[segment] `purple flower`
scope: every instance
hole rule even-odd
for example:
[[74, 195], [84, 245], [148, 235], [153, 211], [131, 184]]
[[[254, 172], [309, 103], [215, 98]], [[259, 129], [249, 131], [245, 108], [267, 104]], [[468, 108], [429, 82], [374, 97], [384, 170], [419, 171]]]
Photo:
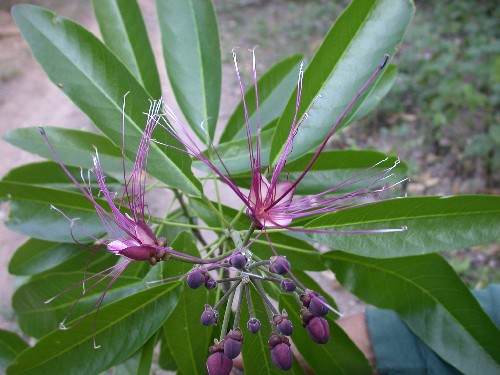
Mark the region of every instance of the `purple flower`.
[[[102, 282], [111, 279], [96, 303], [86, 316], [94, 309], [99, 309], [108, 290], [131, 262], [136, 261], [147, 261], [153, 266], [158, 262], [166, 259], [172, 254], [192, 258], [166, 246], [166, 238], [157, 238], [153, 231], [148, 224], [147, 207], [145, 203], [146, 177], [147, 160], [152, 133], [155, 127], [155, 121], [158, 108], [152, 105], [148, 114], [148, 120], [139, 145], [133, 169], [130, 177], [126, 178], [124, 169], [124, 193], [120, 198], [108, 189], [97, 151], [93, 157], [93, 168], [88, 172], [89, 176], [88, 181], [84, 180], [82, 172], [82, 183], [78, 182], [70, 173], [61, 161], [43, 128], [40, 131], [54, 157], [68, 177], [80, 191], [93, 205], [109, 238], [105, 239], [99, 239], [92, 236], [82, 228], [80, 229], [97, 243], [105, 246], [105, 250], [115, 254], [124, 260], [115, 265], [94, 275], [84, 279], [81, 283], [74, 285], [60, 293], [46, 302], [47, 303], [77, 286], [91, 280], [95, 280], [91, 286], [83, 291], [82, 295], [77, 299], [60, 325], [61, 329], [66, 329], [64, 323], [67, 319], [80, 299]], [[106, 202], [108, 207], [101, 206], [94, 196], [94, 192], [90, 182], [91, 173], [95, 176], [99, 188], [98, 193]], [[71, 221], [71, 232], [73, 236], [74, 220], [69, 218], [62, 212], [55, 208]], [[123, 164], [125, 167], [124, 148], [124, 135], [122, 141], [122, 152]], [[93, 250], [103, 250], [98, 248], [86, 246]]]
[[[262, 173], [264, 169], [261, 160], [261, 126], [258, 120], [255, 144], [252, 138], [243, 88], [236, 57], [233, 50], [233, 59], [242, 96], [244, 111], [252, 177], [248, 195], [243, 193], [233, 181], [232, 177], [213, 146], [213, 150], [220, 160], [223, 170], [218, 169], [198, 146], [187, 130], [182, 126], [169, 108], [165, 106], [165, 114], [158, 123], [185, 146], [185, 150], [189, 155], [198, 159], [214, 172], [229, 186], [247, 207], [246, 213], [257, 229], [278, 228], [308, 232], [342, 233], [348, 234], [390, 232], [406, 230], [404, 228], [337, 232], [326, 230], [305, 229], [291, 226], [294, 219], [319, 214], [337, 211], [354, 205], [381, 193], [394, 185], [384, 184], [384, 180], [391, 176], [391, 172], [399, 162], [399, 159], [391, 167], [381, 170], [374, 170], [382, 161], [342, 182], [336, 184], [321, 193], [294, 199], [296, 187], [310, 170], [325, 147], [329, 139], [364, 91], [368, 88], [387, 63], [389, 56], [387, 55], [349, 104], [339, 118], [334, 124], [306, 167], [295, 181], [288, 181], [283, 172], [295, 138], [299, 132], [302, 121], [297, 121], [299, 112], [302, 89], [303, 70], [301, 65], [299, 74], [296, 101], [296, 112], [281, 154], [271, 173], [267, 176]], [[343, 196], [330, 196], [337, 190], [356, 185], [365, 181], [365, 186]], [[258, 91], [255, 64], [255, 54], [253, 54], [253, 77], [258, 111]]]

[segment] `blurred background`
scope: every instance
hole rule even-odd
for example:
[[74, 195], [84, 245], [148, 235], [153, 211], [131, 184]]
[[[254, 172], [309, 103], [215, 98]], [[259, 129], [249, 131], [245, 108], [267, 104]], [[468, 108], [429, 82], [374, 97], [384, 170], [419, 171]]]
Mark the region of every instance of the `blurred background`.
[[[399, 76], [392, 90], [373, 114], [333, 137], [332, 148], [372, 149], [398, 155], [408, 164], [410, 181], [407, 187], [408, 195], [446, 195], [476, 193], [500, 194], [500, 52], [499, 29], [500, 9], [496, 1], [447, 0], [441, 2], [417, 0], [414, 21], [393, 62], [399, 65]], [[238, 102], [239, 94], [231, 58], [231, 48], [240, 46], [240, 67], [245, 75], [252, 66], [246, 60], [245, 50], [257, 45], [257, 68], [261, 74], [281, 59], [296, 53], [302, 53], [307, 64], [335, 19], [349, 2], [324, 0], [214, 0], [219, 20], [223, 61], [223, 85], [220, 126], [224, 125]], [[16, 127], [46, 125], [64, 126], [82, 129], [92, 129], [89, 120], [48, 79], [35, 61], [10, 16], [10, 9], [14, 4], [28, 1], [0, 0], [0, 135]], [[500, 282], [500, 244], [491, 244], [447, 253], [446, 257], [471, 288], [478, 288], [492, 282]], [[2, 202], [0, 214], [0, 286], [0, 328], [12, 328], [13, 314], [10, 307], [10, 298], [17, 281], [8, 274], [8, 262], [12, 253], [24, 240], [21, 235], [8, 231], [3, 224], [8, 215], [8, 206]], [[30, 1], [76, 21], [98, 34], [90, 0], [37, 0]], [[139, 0], [164, 82], [166, 77], [162, 59], [160, 38], [155, 12], [155, 1]], [[12, 168], [37, 158], [0, 141], [0, 177]]]

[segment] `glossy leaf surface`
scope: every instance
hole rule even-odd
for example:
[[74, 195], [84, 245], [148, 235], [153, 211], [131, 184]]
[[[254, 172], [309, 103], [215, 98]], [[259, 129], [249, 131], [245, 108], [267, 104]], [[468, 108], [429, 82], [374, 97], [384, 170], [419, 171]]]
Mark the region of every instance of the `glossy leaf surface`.
[[[302, 120], [308, 111], [307, 118], [299, 130], [299, 135], [295, 139], [293, 151], [288, 160], [295, 160], [319, 145], [348, 104], [365, 82], [376, 69], [385, 54], [394, 55], [397, 46], [401, 41], [411, 20], [414, 10], [413, 4], [406, 0], [395, 1], [391, 0], [354, 0], [336, 21], [305, 71], [301, 104], [298, 121]], [[270, 159], [274, 165], [281, 154], [295, 114], [296, 97], [292, 95], [278, 123], [271, 148]], [[359, 101], [345, 121], [346, 124], [361, 103]]]
[[[93, 168], [92, 156], [97, 148], [100, 161], [104, 171], [108, 173], [122, 173], [123, 168], [120, 148], [114, 145], [110, 140], [103, 136], [84, 131], [47, 126], [43, 128], [49, 134], [51, 143], [57, 151], [58, 155], [65, 165], [88, 169]], [[55, 160], [46, 143], [41, 135], [38, 127], [29, 127], [27, 128], [20, 128], [11, 130], [3, 135], [3, 139], [13, 145], [21, 149], [43, 157], [48, 159]], [[133, 164], [127, 161], [127, 164], [130, 168]]]
[[[206, 368], [204, 359], [208, 356], [208, 349], [211, 344], [212, 339], [211, 337], [212, 327], [201, 326], [200, 317], [206, 303], [209, 303], [210, 294], [214, 297], [217, 292], [215, 290], [209, 291], [203, 286], [197, 289], [189, 289], [183, 279], [182, 291], [176, 307], [171, 316], [165, 323], [163, 327], [165, 337], [166, 337], [170, 351], [177, 365], [178, 370], [184, 374], [206, 374]], [[186, 232], [182, 232], [175, 240], [172, 244], [172, 247], [179, 249], [188, 254], [200, 256], [193, 238], [193, 237]]]
[[[84, 275], [83, 269], [75, 272], [53, 273], [37, 277], [19, 288], [13, 296], [12, 305], [19, 319], [19, 324], [23, 331], [33, 337], [39, 338], [59, 328], [59, 323], [70, 313], [67, 326], [90, 311], [112, 278], [104, 279], [96, 289], [90, 289], [92, 285], [107, 273], [87, 281], [85, 285], [89, 292], [76, 304], [77, 299], [82, 296], [82, 282], [84, 278], [94, 276], [90, 273]], [[117, 280], [104, 299], [104, 304], [110, 303], [145, 288], [140, 279], [122, 275]], [[59, 296], [49, 303], [45, 302], [57, 296]], [[88, 318], [92, 320], [92, 312]], [[76, 302], [74, 310], [70, 311]], [[69, 291], [65, 289], [75, 287]]]
[[[243, 365], [246, 373], [251, 374], [281, 374], [285, 373], [277, 368], [272, 361], [269, 345], [269, 338], [271, 334], [271, 328], [267, 318], [266, 310], [260, 297], [252, 285], [249, 285], [251, 298], [252, 307], [256, 317], [261, 321], [261, 327], [257, 334], [253, 334], [246, 330], [243, 330], [244, 338], [244, 343], [242, 347]], [[294, 357], [294, 363], [292, 368], [286, 372], [288, 374], [305, 374], [298, 362]], [[246, 308], [242, 308], [241, 325], [245, 326], [249, 318], [248, 311]], [[254, 359], [259, 357], [259, 361]]]
[[[7, 370], [7, 374], [28, 374], [70, 373], [75, 369], [88, 374], [101, 372], [123, 361], [138, 350], [160, 327], [173, 310], [177, 302], [179, 294], [178, 284], [171, 284], [148, 289], [102, 308], [94, 330], [92, 324], [92, 319], [86, 319], [80, 324], [69, 330], [63, 331], [56, 331], [44, 337], [33, 347], [23, 352]], [[94, 335], [101, 348], [97, 351], [93, 346], [93, 339]]]
[[214, 7], [211, 1], [191, 0], [184, 1], [168, 0], [157, 0], [157, 10], [162, 37], [163, 53], [170, 83], [178, 103], [188, 123], [202, 141], [206, 140], [205, 128], [212, 140], [214, 134], [218, 116], [221, 92], [221, 57], [217, 21]]
[[[349, 338], [345, 332], [339, 327], [329, 315], [325, 318], [328, 322], [330, 329], [330, 340], [325, 344], [317, 344], [312, 341], [307, 332], [306, 328], [302, 326], [302, 321], [296, 313], [289, 313], [289, 318], [295, 327], [292, 338], [294, 343], [305, 361], [315, 374], [347, 375], [352, 374], [372, 374], [372, 370], [363, 354]], [[285, 308], [290, 312], [297, 310], [298, 305], [295, 299], [287, 294], [280, 297], [280, 309]]]
[[[285, 105], [288, 98], [295, 87], [298, 79], [301, 55], [294, 55], [284, 59], [273, 66], [258, 79], [258, 98], [259, 116], [257, 116], [256, 106], [255, 87], [251, 87], [246, 90], [245, 101], [251, 127], [251, 134], [255, 134], [257, 117], [259, 117], [261, 126], [263, 128], [270, 124], [272, 120], [278, 118]], [[234, 111], [226, 125], [220, 139], [221, 144], [235, 139], [246, 138], [244, 109], [243, 102], [240, 102]], [[239, 53], [235, 49], [241, 59], [240, 63], [246, 65], [250, 65], [250, 54], [244, 53]], [[233, 81], [237, 84], [236, 73]], [[256, 52], [258, 56], [258, 48]]]
[[491, 242], [498, 238], [500, 223], [500, 196], [464, 195], [448, 197], [421, 197], [393, 199], [377, 203], [339, 211], [324, 215], [308, 224], [306, 228], [323, 229], [338, 231], [368, 229], [385, 229], [407, 227], [407, 231], [396, 233], [386, 233], [351, 235], [333, 235], [316, 233], [310, 234], [313, 239], [337, 249], [372, 257], [395, 257], [422, 254], [439, 251], [444, 251]]
[[482, 309], [479, 304], [448, 263], [436, 254], [390, 259], [378, 259], [368, 258], [337, 251], [333, 251], [322, 256], [327, 265], [333, 270], [341, 284], [363, 300], [380, 308], [395, 310], [401, 317], [412, 331], [437, 353], [440, 357], [465, 373], [477, 373], [492, 374], [500, 371], [500, 331]]
[[24, 350], [30, 346], [26, 342], [13, 332], [7, 331], [2, 329], [0, 332], [0, 371], [4, 374], [6, 368], [13, 359]]
[[[151, 97], [117, 57], [92, 34], [81, 26], [40, 7], [24, 4], [13, 7], [13, 17], [23, 36], [30, 46], [35, 57], [50, 78], [94, 123], [114, 144], [120, 145], [122, 138], [122, 122], [124, 125], [126, 141], [125, 145], [127, 158], [133, 161], [147, 119], [144, 113], [149, 107]], [[160, 180], [189, 194], [199, 195], [201, 187], [190, 171], [190, 161], [188, 156], [168, 148], [162, 148], [152, 143], [149, 154], [149, 172]], [[153, 136], [161, 141], [172, 143], [167, 139], [165, 132]], [[124, 114], [122, 109], [124, 97], [128, 92], [125, 109]], [[49, 140], [51, 135], [47, 133]]]
[[[341, 151], [323, 151], [310, 170], [297, 186], [296, 195], [307, 195], [320, 193], [335, 186], [340, 186], [332, 193], [339, 195], [355, 191], [368, 185], [374, 179], [368, 179], [354, 183], [355, 181], [391, 167], [395, 164], [397, 158], [373, 151], [368, 151], [345, 150]], [[286, 164], [287, 179], [291, 181], [296, 180], [308, 164], [314, 155], [313, 153], [309, 153], [297, 160]], [[246, 188], [250, 188], [251, 178], [250, 174], [238, 175], [234, 177], [236, 184]], [[399, 163], [397, 167], [391, 172], [398, 176], [393, 178], [394, 182], [404, 177], [407, 169], [405, 163]]]
[[152, 48], [147, 33], [146, 27], [139, 7], [137, 1], [133, 0], [123, 1], [118, 0], [104, 1], [93, 0], [93, 7], [100, 31], [105, 43], [121, 60], [154, 99], [159, 99], [161, 95], [161, 91], [160, 80]]

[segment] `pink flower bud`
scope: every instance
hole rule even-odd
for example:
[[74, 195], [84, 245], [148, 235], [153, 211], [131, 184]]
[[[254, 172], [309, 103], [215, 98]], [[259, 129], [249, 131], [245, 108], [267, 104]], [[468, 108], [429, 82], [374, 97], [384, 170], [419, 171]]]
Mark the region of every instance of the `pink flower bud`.
[[207, 370], [209, 375], [230, 375], [233, 365], [233, 361], [229, 358], [222, 352], [215, 352], [208, 357], [206, 364]]
[[328, 323], [324, 318], [320, 317], [313, 317], [309, 322], [306, 327], [307, 331], [309, 335], [313, 341], [319, 344], [324, 344], [328, 342], [330, 337], [330, 331]]

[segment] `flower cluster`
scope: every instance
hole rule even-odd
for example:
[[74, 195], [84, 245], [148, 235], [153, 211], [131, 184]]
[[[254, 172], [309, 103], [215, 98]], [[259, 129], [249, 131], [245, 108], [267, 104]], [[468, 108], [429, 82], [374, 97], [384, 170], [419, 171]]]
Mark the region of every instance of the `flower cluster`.
[[[233, 329], [226, 333], [227, 323], [227, 316], [225, 316], [220, 340], [215, 340], [214, 345], [209, 348], [210, 354], [207, 360], [207, 367], [209, 374], [229, 374], [232, 367], [232, 360], [241, 353], [243, 342], [243, 333], [240, 327], [240, 317], [246, 301], [249, 319], [246, 323], [246, 328], [250, 333], [255, 334], [261, 329], [261, 323], [254, 311], [251, 294], [253, 289], [263, 302], [267, 315], [267, 320], [271, 325], [271, 334], [269, 338], [269, 346], [272, 360], [277, 367], [282, 370], [289, 370], [293, 364], [293, 356], [288, 337], [292, 335], [294, 328], [286, 309], [279, 312], [268, 296], [262, 283], [267, 282], [279, 287], [284, 292], [291, 293], [299, 303], [297, 315], [301, 316], [308, 333], [313, 341], [320, 344], [328, 342], [330, 334], [328, 322], [323, 318], [331, 308], [324, 297], [313, 291], [305, 290], [291, 279], [284, 277], [292, 272], [290, 262], [283, 256], [273, 256], [267, 260], [261, 260], [253, 254], [248, 251], [236, 251], [233, 256], [221, 263], [219, 267], [234, 267], [234, 275], [214, 282], [229, 285], [228, 290], [213, 307], [206, 304], [200, 319], [201, 324], [205, 326], [217, 325], [219, 321], [219, 310], [225, 302], [229, 301], [226, 307], [226, 312], [231, 311], [232, 299], [237, 293], [238, 297], [235, 309], [236, 313], [233, 323]], [[189, 273], [186, 281], [189, 288], [197, 288], [204, 284], [208, 289], [207, 280], [213, 280], [208, 271], [209, 267], [197, 267]]]
[[[155, 266], [158, 262], [170, 260], [197, 264], [189, 273], [175, 277], [184, 278], [187, 286], [194, 289], [204, 286], [208, 291], [220, 287], [223, 296], [212, 306], [206, 303], [199, 321], [204, 326], [217, 325], [222, 318], [221, 336], [209, 349], [210, 354], [206, 363], [209, 374], [230, 374], [234, 359], [242, 352], [244, 335], [240, 327], [241, 314], [245, 304], [249, 317], [245, 327], [252, 334], [257, 334], [261, 328], [261, 317], [256, 316], [252, 299], [257, 297], [262, 300], [270, 326], [269, 347], [272, 361], [280, 370], [289, 370], [293, 365], [293, 356], [289, 338], [295, 330], [289, 314], [284, 308], [280, 313], [265, 290], [272, 290], [291, 294], [298, 303], [296, 314], [312, 340], [319, 344], [326, 344], [330, 337], [330, 330], [325, 316], [330, 310], [336, 312], [320, 294], [305, 287], [292, 272], [289, 260], [276, 252], [267, 232], [271, 228], [308, 232], [341, 233], [324, 230], [305, 229], [294, 225], [295, 219], [340, 210], [377, 195], [394, 185], [384, 185], [385, 181], [398, 162], [384, 170], [374, 169], [378, 164], [318, 194], [302, 197], [295, 197], [296, 187], [311, 169], [332, 135], [361, 95], [384, 67], [388, 59], [387, 55], [334, 124], [302, 173], [293, 182], [282, 176], [301, 124], [298, 118], [302, 90], [303, 68], [301, 64], [297, 84], [296, 113], [279, 159], [272, 168], [265, 169], [261, 160], [261, 126], [258, 120], [255, 142], [252, 137], [242, 82], [235, 53], [233, 52], [234, 64], [243, 99], [251, 173], [250, 189], [246, 194], [237, 186], [215, 147], [211, 146], [224, 169], [218, 169], [207, 154], [200, 149], [196, 141], [161, 99], [151, 103], [144, 132], [139, 145], [133, 169], [129, 178], [124, 177], [124, 193], [120, 196], [109, 191], [97, 152], [94, 157], [94, 167], [89, 173], [89, 179], [79, 183], [64, 166], [42, 128], [41, 132], [54, 157], [74, 184], [94, 206], [109, 237], [92, 239], [98, 245], [91, 250], [104, 250], [118, 255], [121, 259], [116, 265], [84, 280], [99, 278], [82, 296], [109, 277], [109, 282], [95, 307], [98, 310], [108, 290], [131, 262], [146, 261]], [[201, 238], [203, 256], [193, 257], [167, 246], [167, 239], [158, 236], [149, 222], [149, 213], [145, 201], [147, 160], [150, 145], [153, 132], [157, 128], [165, 130], [182, 144], [183, 148], [165, 144], [200, 160], [237, 195], [244, 205], [246, 214], [250, 221], [250, 229], [243, 236], [228, 224], [226, 232], [219, 241], [208, 244]], [[273, 253], [268, 259], [261, 259], [251, 252], [252, 244], [264, 232]], [[90, 174], [94, 175], [108, 207], [102, 207], [94, 196], [90, 182]], [[362, 183], [363, 187], [343, 196], [331, 195], [338, 190]], [[345, 232], [353, 234], [400, 231], [404, 228]], [[257, 103], [258, 95], [254, 53], [253, 56], [253, 76]], [[237, 297], [232, 329], [228, 330], [235, 295]], [[64, 323], [81, 296], [69, 311], [61, 326], [65, 328]], [[219, 317], [219, 310], [226, 304], [224, 316]], [[177, 198], [184, 209], [182, 199]], [[185, 214], [189, 217], [189, 210], [185, 209]], [[228, 247], [231, 239], [234, 246]], [[125, 141], [123, 136], [122, 149]]]

